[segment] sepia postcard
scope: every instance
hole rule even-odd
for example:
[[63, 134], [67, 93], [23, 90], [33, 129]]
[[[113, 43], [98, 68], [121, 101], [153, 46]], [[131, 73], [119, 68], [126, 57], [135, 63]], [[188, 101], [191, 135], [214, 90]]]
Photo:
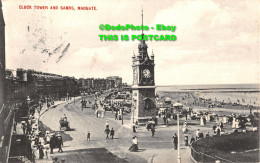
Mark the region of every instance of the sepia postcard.
[[260, 68], [260, 51], [259, 36], [260, 4], [258, 0], [92, 0], [0, 0], [0, 162], [19, 163], [42, 162], [65, 163], [116, 163], [148, 163], [247, 162], [259, 162], [259, 134], [260, 88], [259, 84]]

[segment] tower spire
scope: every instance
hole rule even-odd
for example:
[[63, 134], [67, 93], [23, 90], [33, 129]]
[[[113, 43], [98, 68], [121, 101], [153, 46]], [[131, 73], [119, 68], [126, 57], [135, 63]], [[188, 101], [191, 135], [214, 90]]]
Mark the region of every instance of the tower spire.
[[142, 11], [141, 9], [142, 15], [141, 13], [142, 19], [142, 36], [143, 34], [143, 5], [142, 7]]

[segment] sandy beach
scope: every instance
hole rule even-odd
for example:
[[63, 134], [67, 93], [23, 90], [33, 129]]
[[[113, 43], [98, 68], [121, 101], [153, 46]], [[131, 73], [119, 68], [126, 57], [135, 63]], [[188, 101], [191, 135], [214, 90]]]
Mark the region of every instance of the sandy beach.
[[[252, 107], [252, 113], [257, 112], [259, 112], [260, 108], [260, 100], [259, 102], [260, 93], [258, 92], [251, 92], [231, 91], [233, 92], [227, 91], [220, 91], [212, 90], [202, 91], [186, 90], [184, 91], [158, 91], [157, 94], [159, 98], [159, 99], [163, 100], [167, 97], [171, 98], [172, 102], [177, 102], [177, 101], [183, 104], [184, 104], [184, 108], [188, 109], [189, 107], [194, 109], [193, 110], [197, 112], [200, 111], [210, 112], [214, 112], [219, 115], [228, 115], [232, 113], [245, 115], [249, 115], [250, 113], [250, 104]], [[215, 106], [209, 107], [209, 105], [212, 105], [215, 104]]]

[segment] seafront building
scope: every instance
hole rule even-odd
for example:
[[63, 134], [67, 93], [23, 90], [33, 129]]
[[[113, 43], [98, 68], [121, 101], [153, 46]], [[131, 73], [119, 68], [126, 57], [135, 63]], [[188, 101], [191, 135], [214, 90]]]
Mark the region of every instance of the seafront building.
[[110, 76], [105, 79], [109, 80], [114, 81], [114, 87], [118, 88], [121, 87], [122, 87], [122, 78], [118, 76]]
[[2, 107], [4, 99], [4, 94], [3, 87], [4, 89], [5, 68], [5, 22], [3, 16], [2, 8], [2, 4], [1, 0], [0, 1], [0, 37], [1, 35], [0, 40], [0, 107]]
[[8, 106], [8, 103], [4, 104], [6, 100], [5, 97], [5, 71], [6, 67], [5, 62], [5, 23], [3, 15], [2, 6], [2, 1], [0, 0], [0, 162], [7, 162], [9, 152], [10, 148], [10, 142], [12, 134], [13, 118], [13, 108], [12, 106]]
[[89, 93], [93, 93], [97, 92], [111, 89], [116, 88], [121, 88], [123, 84], [122, 83], [122, 78], [118, 77], [114, 78], [92, 78], [82, 79], [84, 78], [77, 79], [73, 77], [57, 75], [58, 74], [48, 73], [32, 70], [33, 69], [25, 70], [20, 68], [15, 71], [13, 70], [7, 69], [5, 73], [6, 74], [5, 78], [6, 90], [6, 99], [9, 101], [22, 101], [27, 98], [27, 96], [34, 100], [44, 99], [48, 98], [54, 100], [59, 100], [63, 97], [74, 97], [78, 95], [82, 92]]

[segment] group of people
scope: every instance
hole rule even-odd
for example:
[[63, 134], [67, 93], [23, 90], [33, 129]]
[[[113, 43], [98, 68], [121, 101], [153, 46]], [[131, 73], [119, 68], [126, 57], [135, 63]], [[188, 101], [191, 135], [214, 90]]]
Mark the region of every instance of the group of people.
[[[33, 160], [38, 159], [43, 159], [44, 157], [49, 158], [50, 153], [53, 153], [53, 149], [57, 147], [59, 148], [58, 152], [63, 152], [63, 151], [61, 147], [63, 144], [61, 133], [55, 134], [56, 133], [51, 133], [48, 131], [44, 134], [41, 129], [39, 125], [39, 121], [41, 109], [42, 107], [41, 103], [38, 105], [34, 105], [29, 107], [29, 114], [28, 119], [25, 119], [21, 121], [21, 126], [23, 134], [26, 135], [28, 142], [28, 148], [30, 145], [30, 150], [31, 156]], [[15, 134], [17, 132], [16, 130], [16, 126], [17, 124], [15, 122], [14, 130]], [[64, 115], [63, 119], [67, 120], [67, 118], [65, 114]]]
[[113, 140], [114, 138], [115, 132], [112, 126], [111, 130], [109, 129], [109, 125], [108, 121], [106, 121], [106, 125], [104, 133], [105, 131], [106, 135], [106, 139], [109, 139], [109, 133], [110, 135], [110, 136]]
[[37, 134], [36, 136], [31, 138], [31, 142], [32, 154], [34, 159], [43, 159], [44, 157], [48, 158], [51, 152], [52, 155], [53, 153], [53, 149], [57, 147], [59, 148], [58, 151], [62, 153], [64, 151], [62, 150], [63, 142], [62, 137], [60, 132], [59, 131], [57, 135], [53, 132], [54, 133], [50, 133], [49, 131], [46, 131], [46, 133], [44, 136], [41, 132], [38, 136]]

